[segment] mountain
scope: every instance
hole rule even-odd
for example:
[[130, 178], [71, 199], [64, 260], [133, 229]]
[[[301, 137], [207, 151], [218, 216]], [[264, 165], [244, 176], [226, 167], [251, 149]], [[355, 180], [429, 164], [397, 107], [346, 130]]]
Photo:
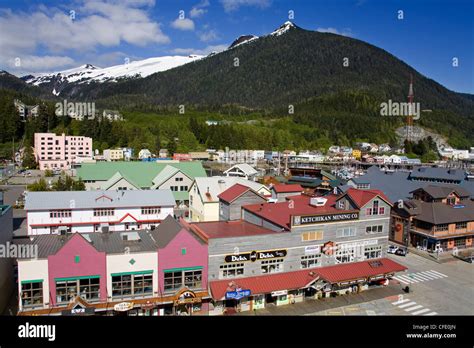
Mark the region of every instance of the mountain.
[[239, 46], [239, 45], [247, 43], [252, 41], [258, 39], [258, 37], [254, 35], [243, 35], [241, 36], [232, 42], [232, 43], [229, 47], [229, 49]]
[[165, 71], [202, 58], [202, 56], [194, 55], [188, 56], [168, 56], [149, 58], [144, 60], [134, 61], [124, 64], [104, 68], [100, 68], [90, 64], [86, 64], [79, 67], [58, 72], [37, 74], [36, 76], [29, 75], [21, 78], [28, 84], [42, 87], [51, 90], [54, 95], [59, 95], [64, 88], [72, 84], [88, 84], [92, 82], [115, 82], [123, 79], [145, 77], [157, 72]]
[[[415, 101], [420, 102], [422, 109], [443, 109], [450, 110], [473, 117], [474, 103], [469, 99], [447, 89], [435, 81], [424, 76], [405, 63], [383, 49], [353, 38], [333, 34], [304, 30], [289, 22], [268, 35], [253, 39], [244, 44], [236, 44], [230, 49], [179, 67], [152, 75], [142, 79], [120, 81], [107, 87], [97, 84], [90, 84], [81, 88], [64, 91], [70, 98], [85, 99], [105, 99], [109, 102], [122, 106], [132, 99], [155, 105], [174, 105], [187, 104], [200, 105], [235, 104], [250, 108], [262, 108], [269, 109], [296, 104], [307, 99], [347, 90], [364, 91], [375, 93], [379, 103], [391, 99], [395, 101], [405, 102], [407, 98], [409, 78], [413, 75], [415, 90]], [[349, 66], [343, 66], [346, 60]]]

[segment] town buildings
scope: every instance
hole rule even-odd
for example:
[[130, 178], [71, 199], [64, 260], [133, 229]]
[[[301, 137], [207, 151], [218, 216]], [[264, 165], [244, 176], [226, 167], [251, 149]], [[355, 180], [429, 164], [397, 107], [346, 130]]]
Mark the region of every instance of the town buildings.
[[282, 203], [261, 203], [242, 206], [242, 220], [194, 223], [190, 224], [190, 228], [203, 239], [207, 241], [209, 257], [209, 286], [213, 300], [209, 314], [220, 314], [229, 308], [241, 311], [263, 308], [268, 302], [280, 305], [298, 302], [308, 298], [328, 296], [332, 293], [358, 292], [369, 288], [373, 285], [387, 282], [387, 277], [406, 268], [386, 258], [385, 254], [388, 241], [391, 203], [381, 191], [349, 189], [345, 194], [322, 197], [313, 197], [301, 194], [289, 197]]
[[138, 154], [138, 158], [142, 160], [145, 159], [151, 158], [152, 157], [152, 153], [147, 149], [141, 149]]
[[69, 169], [81, 159], [85, 158], [92, 159], [92, 138], [80, 136], [66, 136], [64, 133], [59, 136], [53, 133], [35, 133], [34, 138], [34, 149], [35, 157], [39, 165], [39, 170], [54, 169], [60, 170], [65, 169]]
[[175, 221], [172, 217], [168, 217], [153, 231], [104, 232], [67, 235], [41, 235], [32, 240], [20, 242], [24, 245], [38, 245], [38, 257], [18, 259], [18, 281], [19, 315], [92, 315], [115, 315], [121, 313], [132, 315], [158, 315], [177, 314], [196, 315], [208, 313], [209, 296], [207, 290], [207, 246], [205, 242], [188, 229]]
[[102, 117], [110, 121], [121, 121], [123, 120], [123, 116], [117, 110], [113, 110], [105, 109], [104, 111], [103, 109]]
[[257, 175], [258, 175], [258, 171], [253, 168], [253, 167], [246, 163], [241, 163], [235, 165], [231, 167], [225, 171], [224, 172], [225, 175], [228, 176], [240, 177], [249, 180], [255, 180]]
[[120, 161], [124, 159], [124, 150], [122, 149], [105, 149], [103, 152], [103, 156], [106, 161]]
[[189, 220], [193, 222], [206, 221], [216, 221], [220, 219], [219, 214], [219, 195], [234, 185], [237, 184], [250, 188], [261, 195], [268, 197], [270, 195], [270, 191], [265, 185], [239, 177], [215, 176], [213, 177], [196, 177], [189, 189]]
[[174, 161], [140, 162], [100, 162], [93, 164], [83, 164], [77, 171], [76, 176], [84, 181], [87, 190], [149, 190], [168, 189], [172, 191], [178, 205], [187, 204], [189, 199], [189, 195], [188, 190], [196, 177], [205, 177], [207, 176], [201, 162], [197, 161], [180, 162]]
[[470, 192], [459, 186], [440, 186], [428, 185], [412, 191], [413, 199], [401, 201], [396, 205], [392, 212], [392, 229], [390, 235], [390, 239], [400, 244], [415, 247], [419, 247], [423, 249], [436, 252], [457, 249], [469, 248], [473, 246], [474, 228], [474, 202], [470, 198]]
[[130, 190], [111, 190], [107, 191], [68, 191], [46, 192], [28, 192], [25, 203], [25, 208], [27, 219], [27, 232], [29, 236], [48, 234], [56, 234], [63, 235], [76, 232], [85, 233], [105, 231], [122, 231], [143, 229], [147, 228], [153, 229], [164, 219], [169, 215], [173, 215], [173, 209], [175, 205], [175, 200], [170, 190], [138, 191]]
[[39, 112], [39, 105], [27, 105], [20, 100], [16, 99], [15, 98], [14, 103], [14, 104], [18, 111], [21, 121], [25, 122], [28, 118], [35, 118], [38, 116]]

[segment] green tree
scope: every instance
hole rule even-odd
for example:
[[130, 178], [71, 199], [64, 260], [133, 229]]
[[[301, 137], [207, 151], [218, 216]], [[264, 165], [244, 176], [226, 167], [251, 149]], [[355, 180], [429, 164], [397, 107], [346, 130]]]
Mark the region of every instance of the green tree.
[[27, 186], [27, 190], [30, 191], [49, 191], [49, 188], [47, 183], [44, 178], [40, 178], [38, 181], [32, 184]]
[[32, 169], [36, 168], [38, 166], [37, 165], [33, 149], [30, 144], [29, 141], [25, 141], [23, 157], [22, 166], [23, 168]]

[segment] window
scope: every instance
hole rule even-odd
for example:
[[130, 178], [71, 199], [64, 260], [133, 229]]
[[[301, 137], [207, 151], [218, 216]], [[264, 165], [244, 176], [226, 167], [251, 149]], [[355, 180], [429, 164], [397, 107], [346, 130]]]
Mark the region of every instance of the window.
[[357, 189], [368, 189], [370, 188], [370, 184], [357, 184]]
[[34, 281], [30, 282], [22, 283], [21, 288], [21, 300], [23, 306], [34, 306], [39, 305], [39, 306], [43, 305], [43, 281]]
[[96, 208], [98, 209], [94, 209], [94, 211], [93, 215], [96, 216], [113, 216], [114, 214], [114, 209], [112, 208]]
[[219, 278], [232, 278], [238, 276], [240, 276], [244, 274], [244, 263], [237, 263], [235, 264], [225, 264], [220, 266]]
[[465, 245], [465, 243], [466, 239], [464, 238], [457, 238], [459, 239], [455, 239], [454, 242], [455, 247], [464, 247]]
[[447, 204], [450, 205], [454, 205], [456, 202], [456, 198], [454, 197], [449, 197], [451, 198], [447, 198]]
[[93, 300], [98, 300], [100, 291], [100, 278], [95, 277], [93, 278], [77, 279], [62, 281], [56, 281], [56, 291], [57, 303], [66, 303], [72, 300], [77, 296], [79, 296], [88, 301]]
[[340, 209], [344, 209], [344, 202], [345, 201], [341, 200], [339, 201], [338, 202], [338, 208]]
[[380, 207], [379, 210], [379, 215], [384, 215], [385, 213], [385, 207]]
[[183, 178], [181, 177], [176, 177], [175, 180], [177, 182], [182, 182], [183, 180]]
[[367, 226], [366, 229], [366, 233], [370, 234], [375, 233], [382, 233], [383, 231], [383, 225], [375, 225], [373, 226]]
[[53, 210], [55, 211], [50, 211], [50, 218], [60, 218], [71, 217], [71, 210]]
[[309, 232], [306, 232], [302, 233], [302, 241], [307, 241], [322, 240], [323, 238], [323, 231], [313, 231]]
[[353, 247], [342, 247], [337, 250], [335, 254], [335, 259], [336, 263], [344, 263], [353, 262], [355, 257], [355, 248]]
[[198, 289], [202, 288], [202, 270], [190, 270], [186, 271], [178, 271], [166, 272], [165, 270], [164, 277], [164, 291], [174, 291], [178, 290], [184, 286], [190, 288]]
[[339, 238], [351, 237], [356, 235], [356, 229], [352, 227], [344, 227], [346, 228], [341, 228], [337, 230], [336, 235]]
[[170, 190], [173, 191], [178, 191], [178, 186], [170, 186]]
[[152, 295], [153, 291], [153, 274], [126, 274], [122, 275], [112, 276], [112, 297], [122, 297], [143, 296]]
[[311, 255], [306, 255], [301, 257], [301, 268], [307, 268], [316, 267], [321, 261], [321, 254], [315, 254]]
[[378, 215], [379, 211], [378, 209], [379, 207], [379, 202], [378, 200], [374, 200], [373, 203], [372, 215]]
[[370, 216], [371, 214], [372, 216], [372, 208], [367, 208], [366, 211], [366, 215]]
[[187, 191], [188, 190], [188, 186], [180, 186], [180, 191]]
[[364, 252], [365, 259], [367, 259], [380, 258], [382, 255], [382, 246], [369, 246], [371, 247], [366, 246]]
[[261, 272], [264, 273], [273, 273], [282, 272], [283, 270], [283, 259], [275, 259], [273, 260], [265, 260], [261, 261]]
[[456, 223], [456, 229], [466, 229], [467, 227], [467, 222], [459, 222], [461, 223]]
[[438, 224], [440, 225], [435, 225], [434, 230], [437, 231], [447, 231], [448, 229], [448, 224]]
[[142, 207], [141, 210], [142, 215], [146, 215], [159, 214], [161, 212], [161, 208], [159, 207]]
[[181, 254], [183, 255], [186, 255], [187, 251], [186, 248], [182, 248], [181, 250]]

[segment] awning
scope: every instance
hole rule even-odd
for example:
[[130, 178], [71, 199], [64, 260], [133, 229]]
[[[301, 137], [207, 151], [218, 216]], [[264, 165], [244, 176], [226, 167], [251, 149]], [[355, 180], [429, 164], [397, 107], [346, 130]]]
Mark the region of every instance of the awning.
[[399, 272], [404, 271], [408, 268], [388, 258], [382, 258], [380, 259], [375, 259], [359, 262], [340, 264], [332, 266], [324, 267], [317, 269], [317, 272], [321, 278], [330, 283], [336, 283], [378, 276], [382, 275], [383, 276]]
[[225, 298], [225, 293], [235, 291], [238, 289], [251, 291], [251, 295], [263, 294], [270, 293], [274, 291], [299, 289], [308, 287], [312, 283], [319, 278], [314, 268], [293, 272], [289, 272], [267, 275], [244, 278], [239, 278], [216, 281], [209, 282], [212, 297], [216, 300], [221, 300]]

